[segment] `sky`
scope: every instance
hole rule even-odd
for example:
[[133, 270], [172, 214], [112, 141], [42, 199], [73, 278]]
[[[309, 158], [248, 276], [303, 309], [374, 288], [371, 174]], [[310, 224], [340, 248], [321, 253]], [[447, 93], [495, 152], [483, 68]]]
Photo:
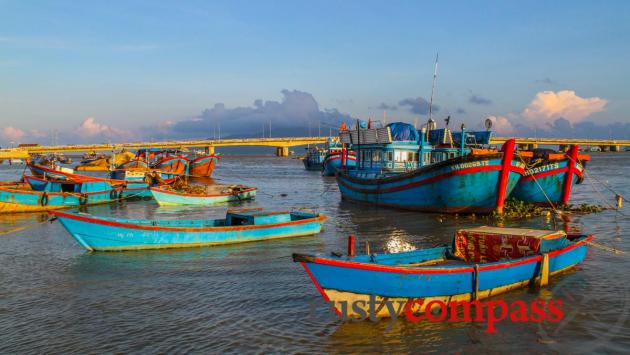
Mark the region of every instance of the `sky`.
[[300, 135], [327, 133], [342, 120], [382, 119], [386, 110], [388, 121], [426, 122], [435, 58], [439, 52], [438, 78], [434, 98], [434, 117], [439, 122], [449, 114], [454, 125], [465, 123], [470, 129], [481, 129], [486, 117], [492, 118], [497, 135], [597, 136], [630, 139], [630, 1], [556, 1], [236, 1], [0, 1], [0, 146], [18, 142], [63, 143], [199, 138], [218, 137], [270, 135]]

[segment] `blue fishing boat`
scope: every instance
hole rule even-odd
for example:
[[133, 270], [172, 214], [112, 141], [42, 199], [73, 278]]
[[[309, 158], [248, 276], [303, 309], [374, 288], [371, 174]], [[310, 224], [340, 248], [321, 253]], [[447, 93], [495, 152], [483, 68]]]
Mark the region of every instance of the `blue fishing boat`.
[[185, 156], [179, 155], [174, 156], [167, 154], [163, 156], [158, 158], [156, 162], [151, 165], [152, 168], [161, 171], [175, 174], [184, 175], [188, 175], [189, 169], [189, 161]]
[[54, 181], [41, 179], [35, 177], [25, 176], [25, 180], [29, 183], [29, 188], [22, 185], [8, 186], [0, 186], [0, 213], [31, 212], [37, 212], [107, 203], [118, 200], [123, 197], [121, 187], [113, 187], [110, 183], [100, 180], [84, 180], [80, 181], [64, 180], [58, 180]]
[[399, 122], [390, 124], [383, 128], [371, 129], [360, 129], [341, 133], [342, 143], [351, 145], [357, 156], [356, 168], [341, 169], [337, 175], [337, 182], [343, 199], [383, 206], [430, 212], [463, 213], [481, 213], [502, 212], [505, 199], [510, 194], [525, 171], [524, 164], [514, 152], [515, 141], [511, 139], [504, 144], [501, 151], [484, 147], [489, 143], [490, 133], [466, 132], [463, 126], [461, 132], [452, 133], [448, 128], [436, 129], [434, 122], [430, 120], [426, 127], [419, 131], [411, 125]]
[[[70, 180], [75, 181], [102, 181], [108, 183], [113, 186], [122, 188], [121, 192], [123, 198], [136, 197], [152, 197], [148, 188], [150, 184], [146, 182], [144, 173], [130, 173], [129, 177], [123, 174], [124, 179], [109, 179], [72, 173], [66, 169], [55, 167], [47, 167], [35, 164], [29, 164], [29, 167], [34, 176], [43, 180], [43, 182], [36, 182], [36, 178], [30, 177], [32, 189], [39, 191], [44, 191], [43, 186], [45, 186], [45, 181], [52, 180], [61, 181]], [[165, 183], [172, 183], [175, 179], [165, 179]], [[133, 176], [138, 178], [131, 178]]]
[[327, 142], [328, 145], [327, 150], [328, 150], [324, 158], [322, 170], [322, 174], [325, 176], [335, 176], [336, 172], [344, 167], [352, 168], [356, 166], [356, 156], [354, 151], [345, 148], [340, 142], [338, 138], [330, 137]]
[[315, 146], [306, 148], [306, 154], [302, 161], [306, 170], [318, 171], [322, 170], [324, 160], [326, 156], [327, 152], [325, 149]]
[[[593, 236], [583, 235], [567, 235], [563, 232], [556, 231], [487, 227], [478, 227], [456, 231], [452, 246], [417, 250], [391, 254], [375, 254], [356, 256], [325, 256], [302, 254], [293, 254], [293, 260], [301, 264], [324, 299], [333, 303], [339, 315], [353, 317], [362, 317], [357, 310], [361, 310], [369, 314], [370, 299], [379, 305], [386, 301], [393, 302], [400, 313], [404, 308], [397, 305], [408, 305], [414, 313], [422, 313], [431, 301], [439, 301], [447, 305], [453, 302], [479, 300], [534, 283], [543, 286], [548, 283], [549, 277], [570, 269], [585, 259], [587, 244]], [[378, 317], [391, 317], [389, 307], [380, 307], [375, 310]], [[350, 247], [349, 254], [354, 252]]]
[[511, 196], [518, 200], [539, 205], [569, 205], [572, 188], [576, 184], [580, 184], [583, 180], [583, 173], [586, 163], [591, 158], [587, 155], [580, 155], [578, 146], [574, 144], [567, 153], [559, 153], [544, 149], [520, 153], [524, 155], [529, 152], [531, 156], [528, 160], [528, 165], [524, 175], [519, 181]]
[[220, 203], [249, 200], [255, 198], [257, 189], [254, 187], [248, 187], [240, 185], [230, 186], [213, 185], [209, 186], [199, 186], [197, 187], [203, 189], [202, 193], [195, 192], [189, 193], [178, 191], [174, 189], [163, 187], [151, 187], [150, 191], [153, 197], [160, 206], [189, 205], [212, 205]]
[[311, 235], [320, 233], [325, 216], [317, 213], [297, 212], [264, 212], [260, 209], [244, 209], [240, 210], [228, 210], [225, 219], [205, 220], [146, 220], [91, 216], [86, 214], [52, 211], [48, 212], [57, 217], [70, 234], [83, 246], [90, 251], [114, 251], [207, 246]]

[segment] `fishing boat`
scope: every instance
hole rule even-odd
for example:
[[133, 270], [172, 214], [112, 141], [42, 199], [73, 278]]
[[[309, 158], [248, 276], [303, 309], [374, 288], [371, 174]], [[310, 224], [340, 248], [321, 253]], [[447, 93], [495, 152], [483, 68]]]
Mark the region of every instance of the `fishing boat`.
[[183, 192], [175, 189], [163, 187], [151, 187], [150, 191], [153, 197], [160, 206], [189, 205], [211, 205], [219, 203], [231, 202], [249, 200], [255, 198], [257, 190], [255, 187], [248, 187], [240, 185], [213, 185], [211, 186], [194, 186], [198, 188], [193, 192]]
[[0, 186], [0, 213], [37, 212], [107, 203], [123, 198], [122, 187], [114, 187], [109, 183], [98, 179], [77, 181], [67, 180], [46, 180], [31, 176], [25, 176], [25, 181], [29, 183], [29, 187], [18, 184], [11, 186]]
[[[29, 164], [29, 167], [34, 176], [46, 180], [59, 180], [63, 181], [67, 180], [78, 181], [101, 181], [106, 182], [113, 186], [119, 186], [123, 187], [122, 192], [122, 197], [126, 198], [131, 197], [151, 197], [151, 193], [148, 189], [153, 183], [145, 181], [145, 172], [138, 173], [128, 172], [123, 179], [111, 179], [89, 176], [78, 174], [74, 174], [71, 169], [55, 166], [51, 168], [35, 164]], [[177, 180], [177, 177], [162, 180], [163, 184], [170, 184]]]
[[212, 154], [210, 155], [201, 155], [189, 161], [189, 170], [188, 172], [189, 176], [198, 177], [211, 177], [213, 171], [215, 167], [219, 160], [218, 156]]
[[135, 158], [135, 154], [128, 151], [123, 151], [110, 156], [102, 154], [97, 154], [94, 152], [84, 155], [82, 161], [74, 168], [78, 171], [108, 171], [113, 167], [111, 166], [117, 167], [127, 163]]
[[508, 140], [500, 150], [485, 148], [489, 143], [491, 132], [467, 132], [462, 124], [462, 131], [453, 133], [448, 128], [436, 129], [435, 122], [431, 120], [420, 130], [409, 124], [400, 122], [392, 123], [383, 128], [363, 129], [358, 126], [356, 130], [340, 133], [343, 144], [350, 144], [357, 154], [357, 164], [354, 169], [348, 168], [339, 170], [336, 177], [342, 198], [346, 200], [397, 208], [430, 212], [461, 213], [502, 213], [505, 199], [510, 194], [525, 171], [525, 166], [514, 153], [515, 139]]
[[[585, 259], [587, 251], [587, 243], [593, 239], [590, 235], [567, 235], [561, 231], [487, 227], [458, 230], [455, 234], [452, 246], [423, 249], [399, 253], [352, 256], [324, 256], [305, 254], [293, 254], [293, 260], [301, 264], [324, 299], [333, 303], [339, 315], [354, 317], [361, 317], [357, 310], [363, 309], [367, 313], [371, 298], [379, 304], [386, 301], [409, 305], [415, 314], [424, 312], [426, 305], [435, 300], [447, 304], [452, 302], [479, 300], [528, 285], [533, 281], [542, 287], [547, 284], [549, 277], [570, 269]], [[387, 307], [376, 308], [377, 317], [388, 317], [392, 315]], [[349, 254], [353, 254], [353, 249], [349, 248]], [[347, 307], [341, 308], [344, 301]]]
[[521, 156], [526, 155], [529, 157], [527, 167], [524, 176], [520, 179], [511, 195], [515, 199], [534, 204], [554, 207], [556, 205], [568, 205], [570, 200], [573, 185], [582, 183], [583, 179], [583, 173], [586, 166], [586, 162], [590, 160], [590, 155], [580, 154], [578, 145], [573, 145], [566, 154], [545, 149], [539, 149], [528, 152], [521, 152]]
[[327, 153], [325, 149], [316, 146], [314, 147], [310, 147], [306, 148], [306, 156], [302, 159], [304, 166], [306, 170], [317, 171], [322, 171], [323, 163]]
[[207, 246], [311, 235], [318, 234], [326, 217], [317, 213], [298, 212], [264, 212], [260, 209], [242, 209], [240, 210], [228, 210], [225, 219], [183, 220], [151, 220], [125, 219], [109, 217], [99, 217], [86, 214], [52, 211], [48, 213], [56, 216], [69, 233], [86, 249], [92, 251], [114, 251]]
[[170, 173], [183, 175], [187, 175], [189, 172], [189, 166], [190, 162], [185, 156], [181, 155], [179, 151], [175, 150], [165, 150], [154, 158], [156, 160], [151, 164], [151, 168]]
[[356, 166], [356, 153], [350, 150], [346, 151], [346, 148], [342, 146], [338, 138], [329, 137], [328, 142], [328, 151], [324, 158], [322, 165], [322, 174], [325, 176], [335, 176], [336, 172], [345, 166], [352, 168]]

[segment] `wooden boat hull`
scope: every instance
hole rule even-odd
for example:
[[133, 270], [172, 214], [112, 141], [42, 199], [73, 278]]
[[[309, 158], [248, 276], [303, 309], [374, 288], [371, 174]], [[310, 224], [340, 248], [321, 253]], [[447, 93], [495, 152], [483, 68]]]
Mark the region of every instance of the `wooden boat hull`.
[[[345, 311], [352, 317], [361, 317], [354, 307], [369, 314], [369, 299], [374, 298], [379, 305], [384, 299], [394, 303], [401, 312], [405, 309], [397, 306], [418, 299], [424, 300], [422, 306], [414, 304], [413, 313], [425, 312], [425, 306], [433, 300], [438, 300], [446, 304], [457, 301], [468, 301], [482, 299], [525, 286], [540, 278], [543, 256], [539, 254], [513, 260], [481, 264], [476, 272], [474, 264], [439, 266], [423, 266], [415, 267], [377, 264], [370, 262], [370, 256], [347, 258], [322, 257], [294, 254], [294, 261], [299, 262], [305, 270], [325, 300], [333, 302], [339, 314]], [[587, 252], [587, 244], [593, 237], [581, 236], [578, 240], [563, 248], [548, 252], [549, 275], [555, 275], [569, 269], [584, 260]], [[379, 317], [392, 317], [387, 307], [381, 307], [375, 311]], [[443, 254], [445, 248], [424, 249], [428, 253]], [[345, 301], [348, 306], [345, 310], [341, 307]], [[356, 302], [360, 300], [365, 303]]]
[[201, 156], [194, 159], [190, 162], [189, 167], [189, 175], [195, 177], [211, 177], [213, 171], [217, 162], [218, 162], [218, 157], [213, 155], [207, 156]]
[[212, 205], [222, 203], [247, 200], [255, 198], [257, 189], [255, 188], [251, 188], [232, 193], [204, 195], [180, 193], [159, 188], [150, 188], [150, 191], [153, 197], [160, 206], [191, 205]]
[[186, 158], [182, 157], [166, 157], [161, 159], [152, 166], [153, 168], [161, 171], [170, 173], [183, 175], [188, 174], [189, 162]]
[[0, 187], [0, 213], [39, 212], [53, 210], [80, 207], [86, 205], [91, 205], [109, 203], [118, 200], [118, 194], [120, 190], [110, 190], [89, 192], [80, 194], [76, 193], [33, 191], [4, 188]]
[[[148, 189], [149, 185], [145, 182], [143, 180], [135, 181], [119, 179], [108, 179], [77, 174], [67, 173], [49, 168], [33, 164], [29, 165], [29, 167], [34, 176], [44, 179], [65, 180], [72, 180], [76, 181], [87, 180], [95, 180], [108, 182], [113, 186], [122, 187], [121, 192], [123, 198], [138, 197], [151, 197], [151, 193]], [[45, 184], [30, 183], [34, 190], [42, 191]]]
[[315, 171], [321, 171], [323, 166], [322, 162], [315, 162], [315, 161], [304, 158], [302, 161], [306, 170]]
[[[335, 176], [337, 170], [342, 169], [342, 157], [341, 152], [335, 152], [333, 153], [329, 153], [325, 158], [323, 163], [322, 174], [325, 176]], [[352, 151], [347, 157], [346, 164], [347, 168], [352, 168], [356, 167], [356, 157]]]
[[322, 228], [322, 223], [326, 218], [322, 215], [302, 220], [261, 225], [202, 227], [195, 228], [185, 227], [170, 227], [147, 225], [147, 221], [114, 219], [55, 211], [51, 211], [68, 231], [82, 246], [91, 251], [116, 251], [192, 247], [210, 246], [311, 235], [319, 233]]
[[[337, 175], [337, 181], [343, 199], [383, 206], [405, 209], [432, 212], [461, 213], [491, 213], [501, 205], [500, 196], [509, 196], [524, 172], [524, 165], [514, 157], [508, 165], [504, 166], [501, 155], [490, 156], [472, 157], [468, 156], [456, 158], [424, 167], [410, 172], [379, 179], [369, 175], [360, 176], [351, 176], [341, 170]], [[504, 186], [500, 183], [503, 176], [505, 180]]]
[[572, 146], [566, 155], [563, 154], [561, 159], [546, 159], [544, 163], [526, 170], [525, 174], [519, 181], [516, 187], [512, 193], [512, 197], [522, 201], [539, 205], [549, 205], [568, 204], [573, 186], [582, 182], [585, 167], [581, 159], [589, 160], [589, 156], [578, 156], [578, 146]]

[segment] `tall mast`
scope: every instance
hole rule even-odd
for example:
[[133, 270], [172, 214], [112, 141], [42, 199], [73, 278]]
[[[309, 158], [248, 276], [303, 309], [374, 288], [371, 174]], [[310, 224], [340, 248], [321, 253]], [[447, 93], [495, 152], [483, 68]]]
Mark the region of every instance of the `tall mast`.
[[429, 120], [433, 119], [432, 118], [432, 104], [435, 90], [437, 74], [438, 66], [438, 57], [439, 53], [436, 53], [436, 58], [435, 62], [433, 80], [432, 87], [432, 91], [430, 99], [429, 108]]

